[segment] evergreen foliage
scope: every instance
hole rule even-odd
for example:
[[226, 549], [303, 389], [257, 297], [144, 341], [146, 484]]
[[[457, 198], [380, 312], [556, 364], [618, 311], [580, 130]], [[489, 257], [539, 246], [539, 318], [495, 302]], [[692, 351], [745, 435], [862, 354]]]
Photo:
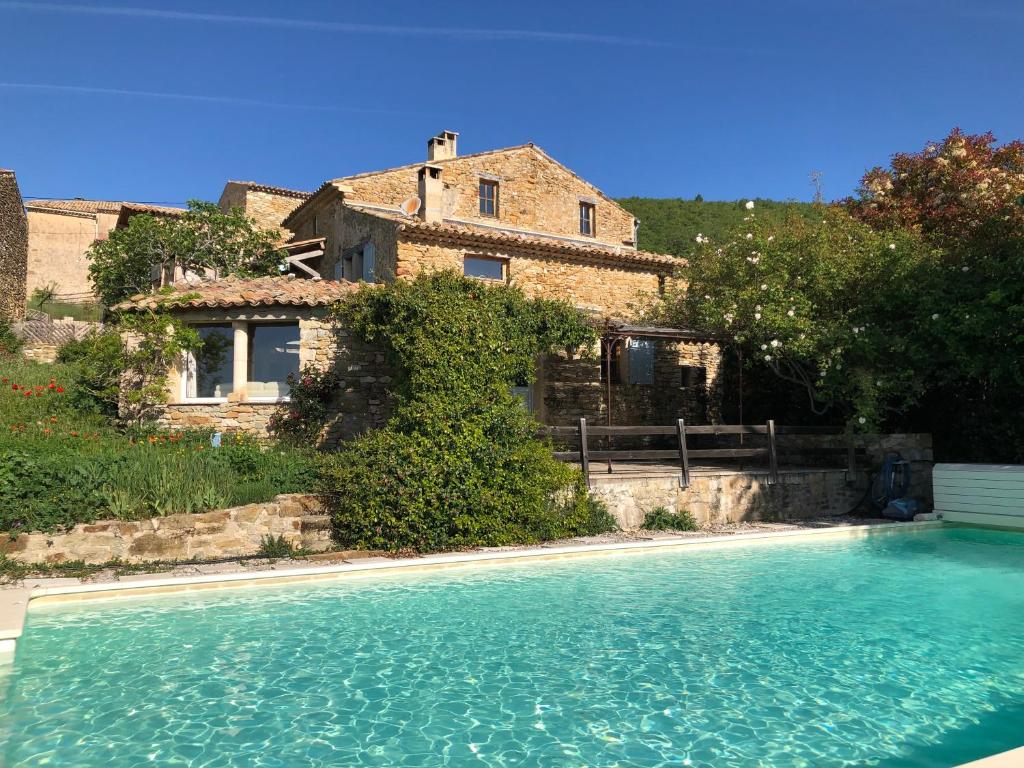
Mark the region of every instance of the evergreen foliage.
[[[641, 221], [638, 247], [644, 250], [692, 258], [698, 251], [696, 238], [699, 234], [709, 238], [712, 244], [725, 242], [742, 226], [744, 217], [748, 212], [745, 207], [746, 200], [707, 202], [699, 195], [694, 200], [633, 197], [616, 200]], [[792, 212], [805, 217], [813, 215], [813, 207], [810, 203], [789, 202], [755, 199], [755, 205], [760, 214], [766, 221], [781, 221]]]
[[363, 340], [384, 345], [396, 372], [394, 414], [386, 427], [357, 438], [324, 462], [322, 490], [332, 517], [335, 537], [341, 544], [375, 549], [432, 551], [470, 546], [519, 544], [607, 530], [613, 525], [606, 510], [591, 501], [577, 469], [554, 460], [550, 446], [536, 438], [538, 425], [510, 390], [513, 386], [533, 380], [536, 357], [552, 350], [591, 346], [596, 334], [575, 309], [562, 302], [528, 299], [515, 288], [492, 286], [445, 271], [381, 287], [366, 287], [337, 309], [338, 320]]

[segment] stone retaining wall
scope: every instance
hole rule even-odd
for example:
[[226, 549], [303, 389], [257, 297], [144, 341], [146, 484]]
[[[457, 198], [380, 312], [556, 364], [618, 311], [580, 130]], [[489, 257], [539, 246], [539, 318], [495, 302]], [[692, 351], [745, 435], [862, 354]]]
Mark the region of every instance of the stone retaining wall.
[[70, 341], [81, 339], [92, 333], [101, 331], [103, 326], [100, 322], [80, 321], [69, 318], [64, 319], [27, 319], [13, 325], [14, 333], [23, 340], [22, 355], [26, 358], [45, 363], [54, 363], [58, 350]]
[[733, 472], [691, 474], [690, 486], [680, 488], [679, 475], [639, 477], [595, 477], [592, 493], [605, 502], [620, 527], [627, 530], [636, 529], [642, 525], [646, 513], [657, 507], [664, 507], [674, 513], [687, 509], [699, 524], [717, 524], [759, 520], [792, 520], [844, 514], [852, 509], [863, 496], [868, 478], [861, 474], [849, 485], [844, 470], [781, 471], [778, 485], [769, 485], [767, 473]]
[[0, 536], [0, 553], [26, 563], [54, 563], [83, 560], [87, 563], [103, 563], [116, 559], [126, 562], [142, 562], [225, 558], [257, 554], [265, 536], [282, 537], [294, 546], [314, 551], [323, 551], [331, 547], [329, 517], [324, 514], [316, 497], [298, 494], [278, 495], [273, 501], [198, 514], [183, 514], [132, 522], [109, 520], [77, 525], [68, 532], [60, 534], [39, 533], [21, 534], [14, 538]]

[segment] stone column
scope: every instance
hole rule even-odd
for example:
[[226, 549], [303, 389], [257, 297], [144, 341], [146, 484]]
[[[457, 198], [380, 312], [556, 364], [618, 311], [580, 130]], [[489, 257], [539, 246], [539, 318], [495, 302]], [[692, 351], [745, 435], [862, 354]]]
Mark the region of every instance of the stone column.
[[233, 400], [245, 400], [248, 371], [248, 327], [245, 321], [232, 321], [233, 337]]

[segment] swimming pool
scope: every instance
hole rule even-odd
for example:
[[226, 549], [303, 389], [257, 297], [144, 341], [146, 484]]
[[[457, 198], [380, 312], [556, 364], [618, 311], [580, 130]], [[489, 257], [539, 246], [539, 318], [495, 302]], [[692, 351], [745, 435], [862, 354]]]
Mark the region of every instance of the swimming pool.
[[13, 669], [0, 681], [0, 764], [7, 766], [363, 766], [510, 765], [579, 766], [948, 766], [1024, 744], [1024, 534], [953, 527], [890, 535], [499, 566], [349, 581], [32, 608]]

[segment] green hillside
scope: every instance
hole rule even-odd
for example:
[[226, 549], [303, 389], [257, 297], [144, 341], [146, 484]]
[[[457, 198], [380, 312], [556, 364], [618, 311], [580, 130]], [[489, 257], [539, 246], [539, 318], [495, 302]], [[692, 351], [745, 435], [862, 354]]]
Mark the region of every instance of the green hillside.
[[[707, 202], [699, 198], [691, 200], [630, 197], [616, 201], [641, 220], [638, 247], [648, 251], [686, 256], [692, 252], [698, 233], [708, 236], [715, 242], [722, 242], [743, 225], [743, 218], [750, 212], [745, 209], [745, 200], [730, 202]], [[813, 204], [755, 199], [755, 211], [758, 216], [780, 219], [792, 212], [807, 216], [813, 209]]]

